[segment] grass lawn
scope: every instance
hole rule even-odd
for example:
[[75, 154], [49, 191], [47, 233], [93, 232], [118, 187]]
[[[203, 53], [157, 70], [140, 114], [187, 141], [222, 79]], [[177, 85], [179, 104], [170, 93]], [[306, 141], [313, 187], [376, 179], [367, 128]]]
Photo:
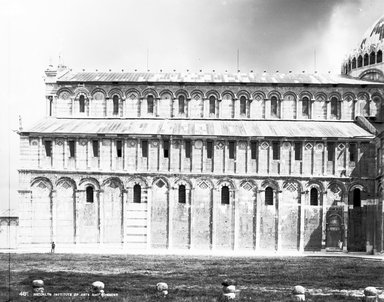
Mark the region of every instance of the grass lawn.
[[[155, 292], [155, 285], [159, 282], [167, 282], [170, 288], [168, 297], [163, 300], [172, 301], [215, 301], [221, 290], [222, 279], [230, 278], [237, 281], [240, 292], [238, 301], [289, 301], [290, 288], [295, 285], [302, 285], [308, 289], [307, 301], [361, 301], [361, 297], [352, 296], [353, 293], [361, 293], [366, 286], [382, 287], [384, 283], [384, 262], [357, 258], [325, 257], [275, 257], [241, 258], [198, 256], [161, 256], [139, 255], [37, 254], [11, 254], [11, 293], [12, 301], [89, 301], [89, 297], [31, 297], [31, 283], [35, 278], [44, 280], [46, 293], [87, 293], [93, 280], [105, 282], [105, 292], [119, 295], [115, 297], [106, 297], [103, 301], [160, 301]], [[0, 286], [0, 301], [6, 301], [8, 296], [8, 254], [0, 254], [1, 281]], [[28, 297], [19, 296], [20, 292], [30, 292]]]

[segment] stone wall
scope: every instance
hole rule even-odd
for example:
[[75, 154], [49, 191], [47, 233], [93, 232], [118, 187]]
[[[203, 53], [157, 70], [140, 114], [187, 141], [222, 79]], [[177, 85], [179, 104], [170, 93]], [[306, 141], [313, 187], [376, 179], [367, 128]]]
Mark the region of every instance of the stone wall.
[[[20, 207], [24, 212], [20, 217], [20, 243], [48, 243], [52, 240], [59, 244], [86, 243], [122, 244], [128, 248], [180, 248], [228, 250], [238, 249], [251, 250], [318, 250], [327, 248], [336, 249], [334, 238], [343, 242], [342, 248], [347, 249], [350, 240], [348, 220], [352, 210], [363, 212], [359, 222], [362, 226], [363, 245], [374, 240], [372, 229], [368, 226], [373, 214], [372, 207], [376, 206], [370, 195], [374, 190], [373, 181], [367, 180], [356, 182], [349, 179], [311, 178], [294, 179], [287, 177], [272, 177], [266, 178], [258, 176], [248, 177], [244, 176], [224, 177], [192, 175], [188, 177], [181, 174], [166, 175], [162, 174], [152, 175], [136, 173], [126, 173], [119, 175], [115, 173], [84, 173], [44, 171], [38, 172], [21, 171]], [[337, 214], [340, 220], [339, 230], [327, 230], [329, 222]], [[353, 191], [357, 187], [361, 192], [361, 204], [357, 207], [353, 202]], [[267, 187], [273, 190], [273, 201], [271, 205], [267, 204], [266, 195]], [[91, 186], [94, 191], [94, 198], [91, 203], [87, 199], [86, 189]], [[229, 189], [229, 198], [228, 203], [223, 202], [222, 190], [223, 186]], [[140, 186], [141, 194], [139, 202], [135, 202], [134, 185]], [[311, 191], [315, 187], [318, 197], [316, 205], [311, 203]], [[185, 188], [185, 199], [180, 201], [178, 191], [182, 184]]]
[[[325, 85], [302, 87], [289, 84], [280, 84], [278, 88], [271, 85], [260, 86], [255, 84], [246, 86], [229, 84], [205, 85], [185, 85], [159, 84], [149, 87], [145, 85], [137, 84], [133, 86], [125, 85], [114, 86], [107, 83], [101, 87], [90, 84], [80, 87], [72, 84], [62, 87], [56, 84], [55, 88], [47, 93], [53, 97], [53, 116], [60, 117], [73, 117], [84, 118], [89, 117], [130, 118], [134, 117], [149, 118], [155, 117], [168, 118], [184, 118], [257, 119], [281, 119], [352, 120], [359, 115], [376, 117], [381, 120], [381, 93], [375, 88], [349, 87], [336, 86], [332, 87]], [[271, 97], [277, 97], [277, 116], [273, 115], [271, 109]], [[337, 98], [337, 116], [332, 115], [331, 98]], [[308, 116], [303, 110], [302, 101], [305, 97], [309, 100]], [[80, 112], [79, 101], [80, 95], [85, 97], [85, 107], [84, 112]], [[179, 96], [185, 97], [185, 110], [179, 110]], [[240, 97], [246, 97], [245, 112], [240, 111]], [[113, 96], [118, 97], [118, 112], [113, 111]], [[153, 98], [153, 110], [148, 109], [147, 97]], [[215, 98], [214, 110], [210, 110], [210, 96]], [[47, 97], [47, 102], [51, 101]]]

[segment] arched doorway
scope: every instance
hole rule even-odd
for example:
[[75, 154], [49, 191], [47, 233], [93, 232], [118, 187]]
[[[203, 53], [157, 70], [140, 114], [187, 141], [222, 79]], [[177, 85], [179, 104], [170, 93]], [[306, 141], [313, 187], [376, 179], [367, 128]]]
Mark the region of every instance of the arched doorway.
[[366, 243], [364, 223], [363, 224], [364, 209], [362, 206], [362, 201], [364, 193], [362, 188], [356, 187], [350, 191], [349, 196], [348, 224], [348, 251], [365, 251], [366, 247]]
[[343, 221], [342, 217], [339, 213], [333, 212], [334, 213], [329, 213], [329, 214], [327, 218], [327, 224], [326, 231], [327, 229], [326, 243], [327, 249], [336, 249], [334, 250], [342, 249], [342, 245], [344, 234]]

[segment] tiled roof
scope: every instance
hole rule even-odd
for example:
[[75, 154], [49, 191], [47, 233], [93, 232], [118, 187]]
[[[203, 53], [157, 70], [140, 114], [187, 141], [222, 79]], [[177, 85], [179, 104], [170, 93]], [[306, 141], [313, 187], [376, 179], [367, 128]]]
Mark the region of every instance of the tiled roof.
[[198, 73], [194, 73], [190, 72], [186, 73], [153, 73], [149, 72], [145, 73], [137, 72], [75, 72], [70, 71], [58, 77], [57, 82], [115, 82], [148, 83], [146, 82], [154, 83], [159, 82], [163, 83], [167, 82], [182, 83], [262, 83], [266, 84], [270, 83], [291, 84], [340, 84], [363, 85], [372, 84], [377, 85], [377, 83], [350, 78], [346, 76], [331, 74], [310, 74], [304, 73], [300, 74], [266, 73], [206, 73], [202, 72]]
[[75, 134], [96, 135], [94, 134], [119, 135], [162, 135], [185, 136], [238, 137], [297, 137], [346, 139], [355, 138], [372, 138], [374, 136], [353, 122], [309, 121], [259, 120], [255, 121], [249, 120], [209, 120], [165, 119], [60, 119], [48, 118], [41, 121], [31, 128], [22, 132], [52, 134], [56, 135]]

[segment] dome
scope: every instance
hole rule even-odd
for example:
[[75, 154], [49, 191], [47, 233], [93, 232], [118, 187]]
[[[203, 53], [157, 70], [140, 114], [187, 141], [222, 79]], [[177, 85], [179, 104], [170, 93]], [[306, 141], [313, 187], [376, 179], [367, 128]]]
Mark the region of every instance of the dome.
[[384, 43], [384, 15], [372, 25], [364, 35], [360, 43], [346, 57], [342, 65], [341, 73], [352, 77], [367, 80], [384, 82], [384, 63], [383, 59]]
[[375, 22], [373, 26], [372, 25], [364, 35], [359, 47], [361, 51], [368, 50], [371, 48], [375, 49], [380, 44], [384, 43], [384, 16], [382, 16], [379, 20]]

